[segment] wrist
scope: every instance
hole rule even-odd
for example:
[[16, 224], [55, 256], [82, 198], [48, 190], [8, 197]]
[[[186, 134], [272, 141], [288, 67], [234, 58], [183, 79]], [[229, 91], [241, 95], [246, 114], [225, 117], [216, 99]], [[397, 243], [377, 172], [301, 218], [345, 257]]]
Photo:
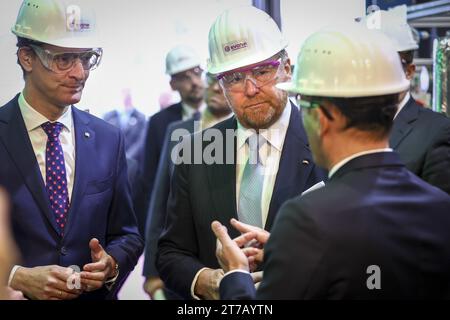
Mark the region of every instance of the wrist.
[[26, 278], [27, 270], [30, 268], [21, 267], [21, 266], [16, 269], [14, 274], [12, 278], [9, 286], [13, 289], [19, 291], [24, 291], [24, 286], [22, 285], [24, 281], [22, 281]]

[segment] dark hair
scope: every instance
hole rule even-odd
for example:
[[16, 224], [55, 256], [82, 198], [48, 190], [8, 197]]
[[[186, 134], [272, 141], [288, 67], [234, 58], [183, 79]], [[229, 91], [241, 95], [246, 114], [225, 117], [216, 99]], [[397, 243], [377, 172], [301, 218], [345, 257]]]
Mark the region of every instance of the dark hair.
[[17, 41], [16, 45], [17, 49], [16, 53], [17, 57], [17, 62], [21, 68], [23, 73], [23, 78], [25, 79], [26, 72], [22, 65], [20, 64], [19, 57], [19, 49], [23, 47], [28, 47], [31, 45], [41, 45], [41, 43], [36, 41], [21, 37], [17, 37]]
[[345, 129], [351, 128], [355, 128], [362, 131], [373, 133], [377, 139], [385, 138], [389, 133], [393, 123], [393, 119], [398, 107], [399, 99], [399, 94], [388, 94], [390, 95], [349, 98], [337, 98], [311, 97], [311, 101], [328, 101], [337, 107], [347, 120], [347, 124]]

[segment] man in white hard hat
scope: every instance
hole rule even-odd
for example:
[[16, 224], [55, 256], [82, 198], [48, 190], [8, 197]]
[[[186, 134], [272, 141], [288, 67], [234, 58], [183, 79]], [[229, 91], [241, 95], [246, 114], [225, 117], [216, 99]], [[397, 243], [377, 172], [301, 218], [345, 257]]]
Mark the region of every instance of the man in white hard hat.
[[[344, 28], [328, 28], [311, 35], [305, 42], [299, 54], [293, 83], [279, 84], [283, 89], [300, 94], [304, 124], [316, 163], [328, 169], [330, 179], [324, 187], [289, 201], [281, 210], [269, 238], [256, 229], [233, 241], [219, 221], [213, 222], [212, 228], [220, 243], [217, 248], [217, 256], [226, 273], [220, 284], [221, 298], [226, 299], [361, 299], [450, 298], [450, 215], [450, 198], [447, 194], [423, 181], [406, 169], [399, 157], [389, 146], [389, 133], [397, 107], [399, 94], [409, 86], [396, 52], [384, 35], [371, 33], [358, 24]], [[248, 258], [239, 247], [254, 237], [261, 242], [267, 241], [264, 250], [264, 276], [257, 293], [248, 272]], [[246, 250], [251, 255], [261, 252], [257, 249]]]
[[[172, 176], [174, 164], [171, 159], [173, 153], [173, 149], [177, 146], [180, 136], [184, 136], [197, 131], [206, 129], [230, 117], [232, 112], [223, 94], [223, 91], [217, 80], [213, 75], [207, 74], [206, 79], [205, 103], [207, 107], [203, 112], [200, 120], [194, 118], [183, 121], [179, 121], [171, 123], [167, 130], [155, 181], [155, 185], [150, 204], [148, 215], [146, 230], [145, 260], [143, 273], [147, 278], [144, 288], [152, 299], [157, 297], [157, 290], [164, 288], [163, 283], [159, 277], [156, 269], [155, 262], [157, 243], [160, 235], [164, 227], [167, 215], [167, 205], [170, 189], [170, 177]], [[166, 293], [167, 298], [171, 298], [171, 293]]]
[[[287, 43], [275, 22], [264, 11], [248, 6], [227, 10], [216, 19], [209, 32], [209, 54], [208, 72], [215, 75], [235, 116], [213, 127], [185, 139], [180, 147], [183, 159], [188, 153], [194, 157], [175, 165], [168, 204], [166, 227], [158, 244], [157, 269], [166, 286], [185, 298], [218, 299], [218, 284], [223, 274], [214, 255], [216, 239], [209, 231], [211, 222], [216, 219], [226, 221], [233, 217], [238, 218], [246, 223], [270, 230], [280, 207], [285, 201], [303, 192], [322, 180], [325, 174], [313, 164], [298, 108], [288, 100], [287, 93], [276, 88], [276, 84], [290, 79], [290, 62], [285, 50]], [[217, 160], [211, 161], [204, 156], [216, 145]], [[210, 138], [217, 135], [217, 139]]]
[[180, 94], [181, 101], [166, 108], [153, 115], [148, 122], [147, 130], [144, 142], [144, 160], [141, 167], [145, 184], [146, 206], [146, 213], [153, 190], [159, 161], [167, 128], [170, 123], [182, 120], [187, 120], [193, 117], [198, 119], [205, 106], [203, 98], [205, 89], [202, 77], [203, 72], [200, 58], [194, 49], [186, 45], [178, 45], [171, 49], [166, 56], [166, 73], [171, 77], [170, 84], [171, 88]]
[[[396, 150], [408, 169], [424, 180], [450, 194], [450, 119], [443, 115], [423, 107], [412, 98], [409, 88], [400, 95], [400, 104], [394, 118], [394, 123], [390, 138], [390, 146]], [[412, 80], [415, 72], [416, 67], [413, 60], [414, 52], [418, 47], [406, 18], [406, 6], [400, 6], [388, 11], [379, 10], [362, 20], [368, 27], [380, 30], [392, 40], [400, 57], [405, 74], [408, 80]]]
[[118, 129], [95, 117], [76, 108], [73, 104], [79, 102], [90, 71], [97, 67], [102, 55], [95, 36], [95, 23], [92, 12], [84, 1], [38, 0], [28, 0], [23, 2], [12, 30], [17, 37], [17, 58], [24, 75], [25, 85], [23, 91], [0, 109], [0, 182], [11, 196], [13, 234], [22, 255], [22, 261], [10, 271], [9, 286], [22, 292], [28, 299], [101, 299], [112, 298], [117, 287], [133, 268], [142, 250], [142, 240], [138, 232], [128, 186], [123, 137]]

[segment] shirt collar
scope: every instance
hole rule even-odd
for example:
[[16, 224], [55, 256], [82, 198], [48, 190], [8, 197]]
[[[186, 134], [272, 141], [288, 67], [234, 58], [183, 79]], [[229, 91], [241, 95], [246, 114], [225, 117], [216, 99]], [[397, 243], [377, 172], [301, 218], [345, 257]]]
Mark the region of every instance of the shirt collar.
[[[25, 99], [23, 92], [20, 95], [18, 100], [19, 106], [27, 131], [30, 132], [41, 126], [43, 124], [49, 121], [52, 122], [57, 122], [55, 121], [51, 121], [34, 109]], [[64, 126], [70, 133], [72, 126], [72, 111], [70, 105], [64, 113], [57, 121], [64, 125]]]
[[189, 105], [184, 102], [182, 102], [182, 112], [184, 116], [188, 119], [192, 117], [194, 113], [198, 111], [201, 113], [206, 109], [206, 104], [203, 102], [198, 109], [196, 109]]
[[399, 103], [397, 111], [394, 117], [394, 119], [395, 119], [406, 104], [409, 100], [411, 96], [409, 91], [408, 91], [402, 101]]
[[[288, 100], [284, 109], [279, 119], [273, 124], [269, 128], [260, 130], [260, 134], [268, 141], [270, 145], [274, 147], [281, 152], [282, 150], [284, 139], [290, 122], [291, 110], [290, 101]], [[254, 129], [248, 128], [243, 127], [238, 120], [237, 125], [237, 146], [239, 150], [242, 147], [250, 136], [255, 132]]]
[[382, 152], [391, 152], [394, 150], [390, 148], [382, 148], [380, 149], [373, 149], [360, 152], [354, 154], [348, 157], [347, 157], [340, 161], [332, 167], [328, 174], [328, 178], [330, 178], [342, 167], [351, 160], [364, 155]]

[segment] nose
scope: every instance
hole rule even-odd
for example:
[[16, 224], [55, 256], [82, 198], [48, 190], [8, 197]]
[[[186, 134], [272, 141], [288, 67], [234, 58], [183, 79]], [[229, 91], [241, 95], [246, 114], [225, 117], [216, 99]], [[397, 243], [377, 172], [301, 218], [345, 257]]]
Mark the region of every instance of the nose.
[[246, 77], [244, 87], [244, 93], [248, 96], [252, 96], [256, 95], [259, 91], [259, 87], [256, 85], [255, 80], [252, 79], [248, 77]]
[[84, 69], [82, 63], [80, 59], [77, 59], [74, 63], [73, 67], [72, 68], [69, 73], [69, 76], [77, 79], [78, 80], [82, 80], [86, 77], [88, 76], [85, 74], [89, 72], [85, 70]]

